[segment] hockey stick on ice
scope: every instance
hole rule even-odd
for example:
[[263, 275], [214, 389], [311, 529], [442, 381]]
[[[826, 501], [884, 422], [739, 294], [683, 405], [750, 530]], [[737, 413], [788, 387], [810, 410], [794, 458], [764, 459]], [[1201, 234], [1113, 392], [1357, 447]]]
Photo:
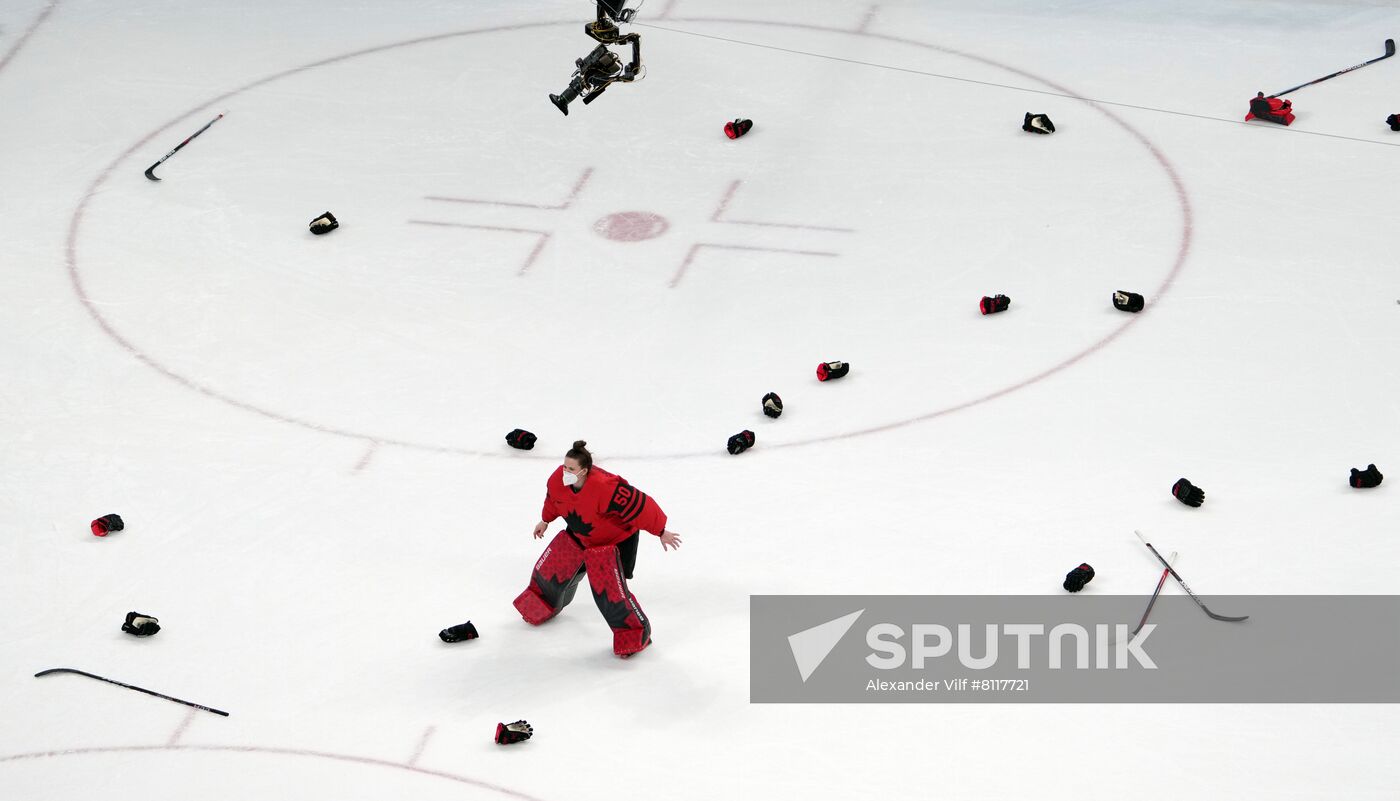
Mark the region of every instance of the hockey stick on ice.
[[154, 181], [160, 181], [161, 179], [154, 175], [153, 171], [165, 161], [206, 130], [225, 115], [221, 113], [207, 124], [183, 141], [168, 153], [147, 169], [144, 173], [147, 178]]
[[120, 682], [75, 669], [61, 668], [44, 670], [35, 674], [35, 678], [56, 673], [72, 673], [85, 676], [175, 702], [223, 716], [229, 716], [228, 712], [223, 711], [169, 696], [142, 688]]
[[1213, 619], [1230, 622], [1238, 622], [1246, 620], [1248, 616], [1235, 617], [1219, 615], [1211, 611], [1195, 594], [1175, 570], [1145, 538], [1140, 531], [1134, 530], [1137, 536], [1152, 552], [1163, 565], [1166, 570], [1174, 577], [1187, 593], [1203, 610], [1207, 615]]
[[1396, 45], [1394, 39], [1387, 39], [1384, 44], [1386, 52], [1381, 56], [1344, 69], [1325, 76], [1268, 96], [1273, 99], [1305, 87], [1324, 81], [1390, 57], [1396, 54]]
[[[1129, 635], [1130, 640], [1140, 632], [1145, 625], [1150, 614], [1169, 574], [1170, 568], [1164, 569], [1149, 602], [1149, 603], [1137, 626]], [[1173, 551], [1167, 561], [1169, 563], [1174, 562], [1177, 557], [1177, 552]]]

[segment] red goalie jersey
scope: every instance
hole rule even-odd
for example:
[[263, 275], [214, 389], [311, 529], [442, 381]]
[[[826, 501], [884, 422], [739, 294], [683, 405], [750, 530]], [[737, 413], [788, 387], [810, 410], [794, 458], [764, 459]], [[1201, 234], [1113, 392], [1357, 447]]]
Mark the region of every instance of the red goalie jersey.
[[621, 477], [595, 466], [588, 470], [583, 487], [576, 491], [562, 483], [563, 466], [559, 466], [549, 478], [541, 518], [546, 523], [563, 517], [569, 531], [586, 548], [614, 545], [623, 541], [640, 529], [659, 536], [665, 528], [667, 516], [655, 501]]

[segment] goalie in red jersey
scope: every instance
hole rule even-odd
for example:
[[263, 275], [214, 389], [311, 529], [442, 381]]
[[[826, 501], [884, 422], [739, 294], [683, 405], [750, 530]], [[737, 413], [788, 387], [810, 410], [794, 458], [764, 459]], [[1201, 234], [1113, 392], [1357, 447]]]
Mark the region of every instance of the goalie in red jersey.
[[632, 576], [641, 530], [659, 537], [663, 549], [680, 548], [681, 538], [666, 528], [667, 517], [655, 501], [620, 477], [595, 466], [583, 440], [575, 442], [562, 463], [549, 478], [541, 517], [532, 534], [542, 539], [551, 521], [563, 517], [567, 526], [554, 537], [534, 566], [529, 586], [513, 602], [526, 622], [538, 626], [559, 613], [573, 598], [579, 583], [587, 574], [595, 602], [614, 634], [613, 652], [624, 659], [646, 648], [651, 642], [649, 621], [625, 582]]

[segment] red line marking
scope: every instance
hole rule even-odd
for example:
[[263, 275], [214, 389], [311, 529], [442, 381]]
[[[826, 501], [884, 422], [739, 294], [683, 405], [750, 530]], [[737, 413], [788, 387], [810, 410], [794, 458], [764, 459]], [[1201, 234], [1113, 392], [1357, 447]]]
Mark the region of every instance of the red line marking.
[[413, 754], [405, 765], [410, 768], [415, 765], [422, 754], [430, 737], [435, 731], [435, 726], [428, 726], [421, 737], [419, 742]]
[[37, 17], [27, 30], [20, 37], [0, 61], [0, 72], [5, 68], [25, 44], [30, 37], [47, 18], [58, 4], [58, 0], [52, 0], [49, 4]]
[[[179, 124], [248, 91], [291, 76], [366, 55], [472, 35], [572, 26], [574, 22], [537, 22], [437, 34], [347, 52], [274, 73], [218, 95], [145, 134], [100, 170], [74, 207], [66, 239], [65, 263], [74, 293], [96, 326], [118, 347], [159, 374], [192, 391], [263, 418], [328, 434], [364, 440], [369, 439], [431, 453], [499, 457], [499, 451], [444, 446], [381, 436], [331, 426], [269, 409], [221, 392], [165, 366], [126, 338], [103, 315], [97, 303], [87, 294], [77, 256], [79, 235], [89, 205], [107, 184], [118, 167], [124, 167], [140, 149]], [[1034, 74], [987, 58], [925, 42], [882, 34], [860, 33], [865, 36], [965, 58], [1025, 77], [1079, 100], [1106, 117], [1143, 145], [1168, 177], [1180, 207], [1180, 238], [1171, 268], [1153, 295], [1159, 305], [1184, 267], [1194, 239], [1194, 213], [1186, 188], [1175, 167], [1150, 139], [1108, 109], [1067, 88]], [[1133, 316], [1083, 352], [1019, 383], [960, 404], [880, 426], [814, 438], [766, 445], [765, 449], [811, 445], [916, 424], [986, 402], [1033, 384], [1069, 367], [1118, 338], [1133, 325], [1152, 314], [1151, 310]], [[791, 22], [725, 18], [680, 19], [684, 22], [764, 26], [835, 33], [853, 33], [846, 29]], [[708, 449], [700, 451], [653, 454], [612, 455], [612, 459], [687, 459], [699, 456], [725, 458]], [[508, 458], [552, 459], [548, 454], [530, 455], [511, 453]]]
[[377, 452], [379, 445], [377, 441], [371, 440], [366, 451], [353, 468], [353, 472], [357, 473], [363, 471], [368, 465]]
[[724, 215], [742, 183], [740, 179], [731, 183], [711, 217], [712, 222], [728, 224], [769, 227], [809, 230], [818, 230], [849, 233], [854, 233], [855, 229], [839, 227], [773, 222], [749, 220], [725, 219]]
[[590, 178], [594, 170], [590, 167], [585, 169], [575, 183], [567, 197], [562, 203], [554, 204], [543, 204], [455, 197], [443, 196], [425, 196], [425, 200], [466, 204], [490, 205], [517, 208], [523, 208], [547, 210], [566, 210], [570, 208]]
[[877, 15], [879, 8], [879, 4], [872, 4], [867, 11], [865, 16], [859, 25], [855, 30], [856, 33], [866, 33], [870, 24]]
[[839, 255], [838, 253], [822, 251], [811, 251], [715, 243], [695, 243], [690, 249], [669, 285], [670, 289], [676, 287], [681, 280], [700, 249], [706, 247], [734, 250], [795, 254], [797, 255], [830, 257]]
[[394, 768], [472, 786], [523, 801], [542, 801], [537, 797], [485, 781], [437, 770], [432, 770], [376, 758], [300, 749], [253, 746], [200, 745], [166, 745], [162, 746], [126, 746], [92, 747], [22, 753], [0, 757], [0, 763], [24, 760], [111, 753], [174, 752], [220, 752], [242, 754], [269, 754], [319, 758], [370, 766]]
[[187, 713], [184, 719], [172, 733], [166, 744], [168, 746], [175, 746], [181, 738], [189, 726], [195, 718], [196, 710], [190, 709]]
[[517, 275], [523, 275], [534, 263], [552, 236], [552, 232], [544, 230], [450, 222], [417, 220], [407, 220], [412, 224], [446, 227], [464, 228], [482, 230], [517, 233], [537, 234], [540, 238], [517, 272]]

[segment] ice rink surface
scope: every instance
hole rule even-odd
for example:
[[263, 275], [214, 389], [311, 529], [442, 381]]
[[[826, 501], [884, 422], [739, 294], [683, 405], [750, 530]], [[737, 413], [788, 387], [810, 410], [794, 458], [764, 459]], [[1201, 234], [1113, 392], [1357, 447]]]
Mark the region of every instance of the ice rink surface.
[[[1202, 593], [1394, 594], [1400, 514], [1389, 483], [1365, 493], [1346, 487], [1349, 467], [1400, 471], [1400, 303], [1394, 212], [1398, 59], [1295, 92], [1292, 128], [1242, 123], [1248, 100], [1374, 57], [1400, 27], [1393, 4], [1188, 0], [1182, 3], [649, 0], [638, 19], [648, 75], [562, 117], [548, 101], [587, 50], [588, 2], [217, 3], [0, 1], [0, 479], [0, 795], [7, 799], [489, 799], [500, 798], [1399, 799], [1400, 710], [1380, 705], [751, 705], [748, 700], [748, 595], [768, 593], [1045, 594], [1082, 560], [1099, 572], [1087, 593], [1147, 594], [1158, 572], [1131, 530], [1150, 531]], [[585, 595], [549, 625], [531, 630], [510, 607], [541, 548], [530, 536], [549, 473], [576, 438], [662, 505], [685, 546], [672, 553], [645, 539], [632, 589], [651, 616], [656, 644], [633, 660], [614, 659], [606, 626]], [[32, 677], [49, 667], [74, 667], [232, 712], [226, 719], [77, 676]], [[538, 733], [519, 748], [492, 744], [495, 722], [524, 718]], [[131, 609], [158, 615], [163, 632], [140, 641], [117, 630]], [[1207, 490], [1207, 505], [1188, 510], [1168, 494], [1181, 475]], [[146, 180], [141, 171], [218, 113], [224, 117]], [[469, 618], [482, 639], [445, 646], [435, 632]], [[1026, 111], [1049, 113], [1059, 132], [1043, 138], [1019, 130]], [[1115, 312], [1108, 299], [1119, 288], [1147, 296], [1142, 315]], [[854, 366], [841, 382], [817, 383], [815, 364], [838, 358]], [[509, 450], [501, 436], [518, 426], [540, 435], [532, 453]], [[737, 458], [723, 452], [726, 437], [747, 427], [759, 445]], [[87, 522], [113, 511], [128, 530], [99, 540]], [[976, 300], [1000, 292], [1013, 298], [1009, 313], [983, 318]], [[313, 238], [305, 224], [329, 208], [342, 228]], [[787, 402], [780, 421], [759, 414], [768, 390]], [[720, 126], [752, 117], [753, 133], [730, 142]]]

